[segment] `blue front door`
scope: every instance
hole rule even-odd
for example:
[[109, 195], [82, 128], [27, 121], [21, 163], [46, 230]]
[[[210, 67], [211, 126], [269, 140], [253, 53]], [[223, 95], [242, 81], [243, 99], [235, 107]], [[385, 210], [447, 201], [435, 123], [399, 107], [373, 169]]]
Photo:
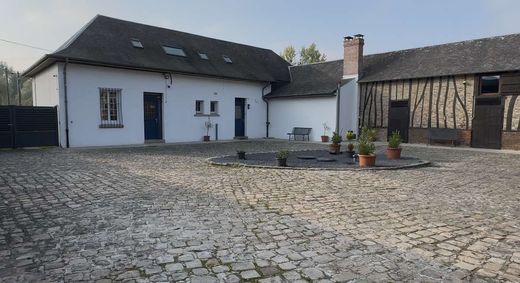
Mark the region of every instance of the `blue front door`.
[[144, 123], [145, 139], [148, 140], [158, 139], [162, 139], [162, 95], [153, 93], [144, 93]]
[[243, 98], [235, 98], [235, 137], [244, 137], [245, 135], [245, 99]]

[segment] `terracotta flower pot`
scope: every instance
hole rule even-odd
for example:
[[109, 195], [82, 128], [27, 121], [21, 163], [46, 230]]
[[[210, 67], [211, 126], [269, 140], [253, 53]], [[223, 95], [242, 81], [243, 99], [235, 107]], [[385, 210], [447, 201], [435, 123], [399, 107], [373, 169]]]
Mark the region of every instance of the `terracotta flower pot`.
[[388, 159], [400, 159], [401, 157], [401, 152], [402, 148], [387, 148], [385, 154]]
[[325, 135], [321, 136], [321, 141], [324, 142], [329, 142], [329, 136], [328, 136]]
[[341, 144], [334, 144], [334, 143], [329, 145], [329, 153], [334, 154], [340, 154]]
[[285, 158], [281, 159], [277, 159], [278, 163], [278, 166], [282, 167], [286, 167], [287, 165], [287, 159]]
[[347, 146], [348, 151], [352, 152], [354, 148], [354, 145], [351, 143], [350, 142]]
[[210, 141], [210, 136], [203, 136], [203, 141], [207, 142]]
[[371, 167], [375, 166], [376, 156], [377, 155], [358, 155], [359, 159], [359, 166], [362, 167]]

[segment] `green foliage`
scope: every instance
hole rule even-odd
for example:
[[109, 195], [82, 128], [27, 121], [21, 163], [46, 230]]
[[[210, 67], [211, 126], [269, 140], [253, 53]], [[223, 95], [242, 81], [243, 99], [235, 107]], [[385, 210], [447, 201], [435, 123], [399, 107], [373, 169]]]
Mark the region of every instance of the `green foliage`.
[[326, 60], [326, 55], [321, 53], [317, 48], [316, 44], [313, 43], [307, 47], [303, 46], [300, 50], [299, 54], [299, 58], [297, 58], [297, 54], [295, 48], [291, 46], [286, 47], [279, 55], [288, 62], [293, 65], [298, 65], [322, 62]]
[[286, 150], [281, 150], [276, 153], [276, 159], [287, 159], [289, 154], [290, 153]]
[[299, 64], [307, 64], [311, 63], [322, 62], [326, 60], [326, 55], [321, 53], [317, 48], [315, 43], [313, 43], [308, 47], [302, 47], [300, 51], [300, 60]]
[[285, 48], [280, 55], [280, 56], [292, 65], [296, 64], [297, 63], [296, 58], [296, 52], [295, 48], [292, 45]]
[[[30, 78], [23, 78], [16, 73], [13, 69], [6, 64], [0, 61], [0, 105], [8, 105], [8, 103], [12, 105], [16, 105], [20, 104], [18, 99], [21, 98], [21, 105], [32, 105], [32, 82]], [[5, 73], [7, 67], [8, 79], [8, 85], [6, 85], [6, 77]], [[20, 88], [21, 97], [19, 97], [18, 88], [18, 84]]]
[[347, 131], [345, 134], [346, 139], [349, 141], [351, 141], [355, 139], [355, 135], [353, 131]]
[[375, 130], [370, 128], [364, 127], [363, 127], [360, 134], [358, 144], [358, 151], [360, 155], [369, 155], [374, 154], [375, 150], [375, 145], [373, 142], [375, 138]]
[[400, 132], [396, 130], [397, 131], [393, 131], [389, 138], [388, 143], [388, 147], [391, 148], [399, 148], [400, 145], [402, 141], [400, 134]]
[[342, 140], [341, 141], [341, 137], [337, 132], [333, 132], [331, 140], [333, 144], [340, 144]]

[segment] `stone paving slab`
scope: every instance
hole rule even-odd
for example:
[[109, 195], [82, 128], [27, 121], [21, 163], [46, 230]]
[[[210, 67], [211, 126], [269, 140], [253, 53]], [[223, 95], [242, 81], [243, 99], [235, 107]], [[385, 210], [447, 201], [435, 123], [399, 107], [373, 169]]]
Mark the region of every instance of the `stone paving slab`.
[[162, 282], [173, 281], [196, 282], [230, 282], [251, 281], [266, 282], [307, 281], [338, 282], [466, 282], [520, 281], [520, 174], [520, 159], [515, 155], [422, 148], [405, 148], [404, 152], [433, 162], [434, 166], [400, 171], [358, 171], [348, 172], [216, 167], [205, 163], [207, 157], [233, 154], [238, 148], [253, 152], [275, 151], [281, 148], [294, 150], [319, 149], [324, 145], [273, 141], [185, 145], [137, 148], [78, 150], [22, 150], [0, 151], [0, 282]]

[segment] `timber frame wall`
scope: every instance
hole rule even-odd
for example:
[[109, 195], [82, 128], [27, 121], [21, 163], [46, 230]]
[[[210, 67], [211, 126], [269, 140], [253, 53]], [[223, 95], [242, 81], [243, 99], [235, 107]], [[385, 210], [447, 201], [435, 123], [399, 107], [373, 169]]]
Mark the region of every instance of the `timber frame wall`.
[[[388, 117], [390, 101], [397, 101], [408, 100], [410, 109], [409, 132], [409, 143], [427, 143], [427, 128], [449, 128], [459, 130], [459, 144], [471, 145], [471, 134], [475, 95], [479, 93], [479, 75], [463, 75], [386, 81], [368, 82], [360, 83], [360, 96], [359, 123], [360, 127], [366, 126], [378, 129], [378, 140], [386, 140], [386, 129], [388, 125]], [[520, 149], [520, 98], [520, 74], [501, 74], [501, 89], [507, 89], [505, 83], [518, 84], [514, 91], [502, 93], [504, 110], [502, 148]]]

